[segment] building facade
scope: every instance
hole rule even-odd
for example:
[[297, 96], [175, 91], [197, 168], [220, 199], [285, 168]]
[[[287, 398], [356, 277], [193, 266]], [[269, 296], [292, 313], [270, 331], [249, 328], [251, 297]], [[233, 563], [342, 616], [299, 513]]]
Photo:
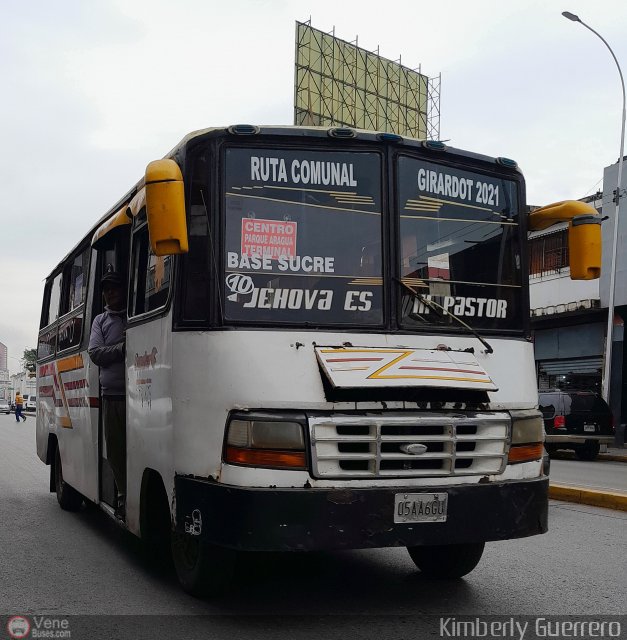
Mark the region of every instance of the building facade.
[[[578, 281], [570, 279], [568, 243], [568, 223], [559, 223], [547, 229], [530, 233], [530, 300], [538, 385], [540, 389], [556, 388], [585, 389], [601, 392], [606, 318], [607, 312], [600, 303], [600, 280]], [[601, 205], [601, 193], [584, 200], [600, 211]]]
[[[530, 233], [530, 287], [531, 317], [534, 336], [537, 377], [539, 389], [561, 388], [602, 391], [603, 375], [605, 362], [612, 253], [613, 226], [616, 215], [616, 198], [618, 165], [614, 164], [604, 169], [603, 191], [582, 200], [591, 204], [603, 216], [602, 233], [603, 245], [601, 279], [589, 281], [571, 281], [568, 263], [568, 223], [561, 223], [544, 230]], [[623, 186], [620, 192], [620, 206], [617, 248], [614, 309], [609, 401], [617, 426], [617, 440], [622, 443], [624, 436], [624, 425], [627, 421], [627, 380], [624, 332], [624, 322], [627, 317], [627, 223], [621, 219], [627, 212], [625, 189], [625, 173], [623, 173]]]
[[8, 351], [7, 346], [0, 342], [0, 399], [8, 400], [9, 396], [9, 381], [8, 358]]
[[627, 222], [623, 219], [627, 213], [627, 195], [626, 191], [627, 179], [623, 170], [621, 187], [617, 190], [618, 172], [618, 162], [604, 169], [602, 214], [605, 220], [602, 226], [603, 250], [600, 284], [600, 299], [602, 307], [608, 308], [610, 295], [610, 276], [612, 269], [612, 244], [616, 214], [616, 197], [620, 206], [618, 214], [618, 235], [615, 267], [613, 327], [612, 334], [612, 358], [609, 390], [610, 394], [610, 404], [618, 423], [619, 415], [621, 424], [625, 424], [627, 420], [627, 373], [624, 368], [627, 363], [627, 354], [625, 354], [624, 323], [627, 316]]
[[5, 344], [0, 342], [0, 370], [8, 370], [8, 350]]
[[18, 391], [21, 395], [35, 395], [37, 386], [35, 375], [27, 371], [23, 371], [10, 376], [10, 387], [11, 397], [15, 397], [15, 395]]

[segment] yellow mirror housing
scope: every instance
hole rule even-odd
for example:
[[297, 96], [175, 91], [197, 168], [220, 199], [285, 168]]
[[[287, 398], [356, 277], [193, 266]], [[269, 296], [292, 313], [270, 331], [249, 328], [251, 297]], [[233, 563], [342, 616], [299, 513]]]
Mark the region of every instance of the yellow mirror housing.
[[601, 239], [601, 218], [590, 204], [579, 201], [569, 200], [547, 205], [531, 212], [528, 217], [528, 226], [530, 230], [543, 230], [555, 224], [562, 222], [569, 222], [569, 248], [570, 278], [574, 280], [592, 280], [600, 277], [602, 244]]
[[151, 248], [155, 255], [160, 256], [186, 253], [188, 249], [188, 237], [186, 224], [184, 186], [182, 174], [178, 165], [172, 159], [163, 159], [148, 163], [145, 174], [145, 191], [147, 215]]
[[601, 218], [597, 215], [582, 215], [574, 218], [570, 221], [568, 234], [570, 265], [570, 277], [574, 280], [586, 280], [599, 279], [601, 272], [601, 259], [602, 255], [601, 244]]
[[547, 205], [531, 212], [528, 217], [528, 228], [532, 231], [545, 229], [560, 222], [567, 222], [580, 215], [597, 215], [596, 210], [590, 204], [579, 201], [571, 200], [567, 200]]

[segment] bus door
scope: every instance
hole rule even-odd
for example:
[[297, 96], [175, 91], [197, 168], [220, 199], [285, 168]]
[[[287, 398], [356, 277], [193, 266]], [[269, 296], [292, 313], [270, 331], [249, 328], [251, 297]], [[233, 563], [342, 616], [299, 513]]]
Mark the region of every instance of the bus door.
[[[123, 283], [122, 289], [124, 297], [128, 299], [128, 282], [130, 239], [130, 225], [123, 225], [108, 233], [105, 237], [100, 239], [96, 247], [98, 251], [97, 267], [95, 275], [93, 319], [105, 310], [105, 303], [102, 280], [106, 273], [115, 273], [119, 275]], [[116, 487], [105, 435], [105, 428], [103, 416], [103, 391], [99, 383], [98, 422], [99, 476], [100, 482], [99, 492], [101, 501], [115, 509], [118, 503], [118, 493], [125, 493], [125, 487]], [[124, 311], [124, 321], [128, 316]]]

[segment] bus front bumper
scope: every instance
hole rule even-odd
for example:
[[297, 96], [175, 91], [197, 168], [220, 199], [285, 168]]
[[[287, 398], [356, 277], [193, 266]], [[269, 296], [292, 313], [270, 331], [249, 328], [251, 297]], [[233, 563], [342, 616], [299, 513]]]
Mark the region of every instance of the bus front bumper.
[[[199, 535], [210, 543], [242, 550], [271, 551], [287, 551], [327, 549], [345, 549], [450, 544], [510, 539], [540, 534], [547, 532], [548, 498], [548, 478], [497, 483], [417, 488], [397, 487], [353, 489], [273, 488], [245, 488], [220, 484], [209, 480], [177, 476], [175, 482], [177, 530]], [[445, 522], [394, 523], [395, 494], [408, 493], [448, 493], [447, 518]]]

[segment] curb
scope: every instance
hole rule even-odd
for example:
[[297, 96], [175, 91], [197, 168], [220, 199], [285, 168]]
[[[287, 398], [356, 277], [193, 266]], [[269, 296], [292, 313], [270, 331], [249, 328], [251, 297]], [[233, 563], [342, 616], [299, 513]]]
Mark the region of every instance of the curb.
[[627, 511], [627, 493], [604, 491], [583, 488], [556, 484], [551, 483], [549, 487], [549, 498], [564, 501], [590, 505], [623, 511]]
[[598, 458], [599, 460], [608, 461], [623, 462], [627, 462], [627, 456], [621, 456], [609, 454], [599, 454]]

